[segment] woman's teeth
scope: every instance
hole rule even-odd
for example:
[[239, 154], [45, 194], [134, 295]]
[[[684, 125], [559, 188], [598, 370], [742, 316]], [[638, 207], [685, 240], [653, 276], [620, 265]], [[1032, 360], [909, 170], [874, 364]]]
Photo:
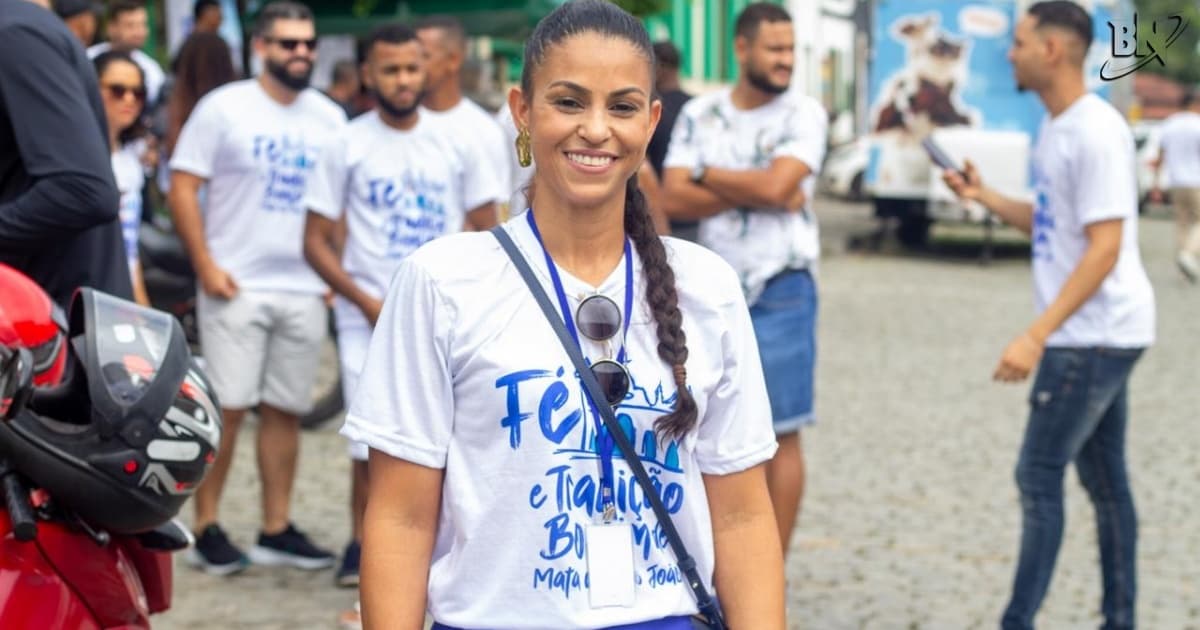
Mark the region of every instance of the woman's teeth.
[[593, 156], [570, 153], [566, 155], [571, 161], [585, 166], [594, 167], [601, 167], [606, 166], [613, 161], [613, 157], [601, 156]]

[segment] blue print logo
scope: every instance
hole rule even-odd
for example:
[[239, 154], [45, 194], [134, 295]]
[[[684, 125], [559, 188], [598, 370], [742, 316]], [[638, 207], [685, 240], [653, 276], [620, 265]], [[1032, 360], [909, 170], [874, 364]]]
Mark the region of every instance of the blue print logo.
[[[534, 570], [532, 588], [549, 590], [569, 599], [574, 592], [588, 588], [588, 574], [573, 564], [586, 558], [586, 527], [602, 510], [601, 482], [599, 474], [597, 440], [606, 437], [607, 428], [598, 429], [586, 405], [576, 374], [560, 367], [555, 370], [530, 369], [505, 375], [495, 381], [496, 388], [506, 391], [506, 415], [498, 421], [512, 450], [548, 445], [561, 462], [549, 468], [528, 492], [528, 507], [547, 516], [543, 524], [546, 536], [544, 545], [536, 551], [540, 560], [554, 563]], [[633, 381], [629, 397], [617, 409], [622, 432], [635, 447], [652, 480], [654, 490], [672, 515], [682, 510], [685, 494], [679, 442], [660, 443], [651, 427], [640, 431], [632, 415], [656, 417], [672, 410], [675, 396], [666, 397], [661, 382], [652, 391]], [[634, 477], [622, 467], [614, 466], [614, 500], [620, 519], [632, 527], [635, 550], [644, 565], [635, 582], [652, 589], [680, 584], [677, 566], [663, 564], [661, 555], [669, 546], [664, 530], [654, 517], [649, 499]], [[541, 391], [532, 407], [522, 405], [522, 395], [532, 389]], [[613, 456], [618, 462], [622, 457], [618, 450]], [[578, 466], [577, 461], [591, 462], [586, 466]]]
[[302, 211], [301, 202], [304, 195], [307, 175], [315, 165], [319, 149], [313, 146], [306, 145], [303, 139], [283, 136], [256, 135], [253, 141], [253, 156], [256, 163], [262, 164], [267, 182], [262, 205], [263, 209], [269, 211], [298, 213]]
[[372, 178], [367, 181], [367, 202], [375, 211], [385, 212], [384, 228], [388, 241], [387, 256], [397, 260], [405, 257], [427, 242], [445, 234], [447, 230], [447, 186], [445, 182], [430, 180], [422, 174], [407, 169], [398, 177], [388, 177]]

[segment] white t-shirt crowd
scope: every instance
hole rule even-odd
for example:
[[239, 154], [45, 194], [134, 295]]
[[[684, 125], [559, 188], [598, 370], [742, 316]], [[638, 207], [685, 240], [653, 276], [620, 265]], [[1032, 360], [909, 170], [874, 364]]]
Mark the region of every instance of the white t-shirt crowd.
[[1137, 201], [1133, 138], [1126, 122], [1110, 104], [1094, 94], [1085, 95], [1056, 117], [1044, 119], [1035, 148], [1033, 160], [1034, 212], [1032, 232], [1033, 273], [1037, 311], [1042, 312], [1053, 302], [1080, 261], [1089, 243], [1084, 229], [1091, 223], [1121, 219], [1123, 226], [1120, 255], [1116, 265], [1095, 294], [1046, 340], [1049, 347], [1148, 347], [1155, 339], [1155, 307], [1153, 290], [1141, 262], [1138, 240]]
[[[403, 261], [392, 283], [342, 434], [395, 457], [445, 470], [442, 509], [429, 579], [429, 610], [438, 621], [456, 627], [556, 628], [609, 626], [696, 612], [695, 602], [645, 496], [618, 454], [614, 461], [617, 518], [633, 527], [637, 595], [633, 607], [591, 608], [582, 529], [592, 522], [599, 504], [595, 429], [569, 358], [518, 272], [490, 233], [463, 233], [433, 241]], [[661, 496], [707, 581], [714, 564], [712, 532], [702, 475], [735, 473], [768, 460], [776, 450], [768, 402], [751, 321], [736, 276], [718, 256], [696, 245], [666, 237], [667, 255], [675, 272], [684, 332], [689, 332], [688, 385], [699, 406], [698, 428], [679, 441], [662, 439], [652, 431], [655, 419], [672, 409], [677, 391], [670, 368], [658, 357], [656, 325], [646, 305], [641, 260], [634, 255], [634, 310], [625, 342], [632, 391], [615, 411], [650, 474], [661, 484]], [[558, 269], [571, 309], [596, 292], [624, 304], [625, 262], [596, 288]], [[550, 296], [555, 295], [542, 249], [522, 215], [504, 224]], [[615, 356], [616, 348], [582, 338], [584, 354], [593, 360]]]
[[684, 105], [674, 128], [664, 167], [690, 169], [699, 165], [742, 170], [767, 168], [776, 158], [789, 157], [803, 161], [813, 171], [801, 184], [810, 204], [801, 212], [772, 211], [768, 209], [731, 209], [700, 221], [699, 242], [722, 256], [737, 272], [749, 302], [753, 304], [770, 278], [785, 270], [810, 268], [816, 265], [820, 254], [817, 219], [811, 205], [815, 189], [815, 175], [822, 164], [826, 143], [827, 116], [822, 106], [810, 97], [791, 93], [781, 95], [764, 105], [751, 110], [739, 110], [731, 100], [731, 87], [694, 98]]
[[[599, 503], [596, 429], [570, 361], [511, 262], [490, 234], [458, 234], [469, 211], [489, 202], [507, 203], [521, 181], [509, 134], [470, 100], [442, 114], [423, 110], [411, 131], [393, 130], [372, 111], [347, 124], [340, 108], [314, 90], [307, 90], [288, 108], [277, 103], [253, 80], [226, 84], [201, 100], [181, 133], [170, 167], [210, 180], [202, 213], [211, 254], [242, 288], [320, 293], [327, 287], [303, 260], [302, 233], [307, 209], [349, 224], [342, 264], [361, 289], [386, 300], [342, 434], [389, 455], [445, 471], [442, 508], [429, 579], [429, 610], [440, 622], [463, 627], [528, 627], [535, 609], [537, 627], [602, 627], [695, 612], [696, 605], [649, 504], [618, 453], [615, 464], [617, 515], [634, 530], [637, 597], [632, 607], [591, 608], [582, 529], [594, 520]], [[712, 533], [702, 474], [732, 474], [768, 460], [775, 450], [770, 411], [747, 303], [756, 299], [768, 279], [786, 269], [812, 268], [819, 259], [818, 228], [811, 206], [797, 213], [731, 209], [701, 222], [700, 246], [665, 237], [689, 344], [688, 385], [699, 406], [698, 428], [681, 440], [663, 440], [652, 430], [655, 419], [671, 410], [678, 392], [670, 369], [658, 358], [656, 325], [646, 305], [641, 260], [634, 254], [634, 313], [624, 344], [633, 387], [617, 412], [707, 581], [714, 565]], [[1035, 151], [1034, 279], [1039, 310], [1053, 300], [1087, 248], [1086, 225], [1115, 218], [1124, 222], [1120, 260], [1099, 291], [1049, 339], [1049, 346], [1148, 347], [1154, 340], [1154, 294], [1139, 260], [1132, 137], [1116, 110], [1091, 94], [1043, 125]], [[787, 94], [749, 112], [734, 108], [728, 89], [690, 100], [681, 113], [666, 161], [668, 167], [766, 168], [776, 157], [795, 157], [817, 172], [825, 150], [826, 113], [811, 97]], [[135, 240], [143, 173], [136, 155], [122, 150], [113, 155], [127, 237]], [[571, 309], [596, 292], [624, 305], [625, 261], [595, 288], [559, 269]], [[543, 251], [523, 217], [504, 224], [550, 295], [554, 294]], [[357, 307], [338, 300], [339, 326], [368, 327]], [[580, 338], [590, 359], [613, 358], [614, 347]], [[1170, 146], [1169, 160], [1200, 173], [1199, 158]], [[1172, 123], [1200, 134], [1200, 116]], [[801, 182], [811, 201], [815, 176]]]

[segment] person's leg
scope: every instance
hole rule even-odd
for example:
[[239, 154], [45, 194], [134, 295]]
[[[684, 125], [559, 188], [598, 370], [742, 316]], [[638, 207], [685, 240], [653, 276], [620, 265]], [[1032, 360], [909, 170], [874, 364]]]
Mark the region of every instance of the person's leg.
[[816, 287], [810, 272], [786, 272], [770, 281], [750, 311], [763, 368], [779, 448], [766, 467], [769, 491], [775, 511], [782, 549], [787, 553], [803, 497], [806, 472], [799, 430], [813, 422], [813, 389], [816, 342], [815, 334], [817, 305]]
[[1182, 249], [1195, 259], [1200, 259], [1200, 188], [1180, 189], [1189, 219], [1189, 225], [1183, 236]]
[[[348, 448], [351, 464], [350, 512], [352, 536], [343, 553], [342, 561], [335, 577], [337, 585], [346, 587], [358, 586], [363, 532], [363, 523], [367, 499], [367, 468], [368, 448], [365, 444], [350, 442]], [[366, 355], [372, 330], [368, 327], [349, 325], [338, 329], [338, 349], [344, 397], [348, 412], [353, 400], [360, 374]]]
[[218, 523], [220, 499], [232, 465], [235, 447], [246, 410], [258, 403], [266, 340], [266, 319], [254, 296], [242, 294], [229, 301], [202, 296], [197, 300], [197, 313], [201, 347], [205, 363], [204, 371], [212, 384], [222, 408], [223, 426], [219, 449], [210, 471], [195, 492], [194, 498], [196, 545], [190, 557], [192, 564], [212, 573], [226, 575], [244, 568], [247, 562], [243, 553], [231, 544]]
[[290, 521], [290, 503], [297, 467], [300, 433], [299, 416], [310, 409], [319, 366], [321, 346], [327, 334], [327, 314], [323, 299], [319, 296], [288, 294], [272, 294], [273, 326], [268, 344], [257, 448], [257, 457], [262, 484], [263, 530], [250, 553], [251, 561], [266, 565], [287, 565], [305, 569], [319, 569], [331, 566], [334, 561], [333, 554], [312, 544]]
[[1097, 387], [1093, 388], [1092, 405], [1106, 409], [1095, 432], [1085, 443], [1075, 461], [1080, 481], [1087, 491], [1095, 509], [1104, 591], [1102, 605], [1106, 630], [1131, 629], [1135, 626], [1137, 517], [1128, 479], [1125, 454], [1125, 437], [1128, 420], [1127, 403], [1127, 383], [1134, 364], [1141, 352], [1136, 350], [1106, 350], [1102, 356], [1097, 375]]
[[262, 482], [263, 532], [268, 535], [276, 534], [287, 528], [290, 521], [290, 500], [298, 460], [300, 429], [298, 417], [312, 408], [312, 390], [316, 384], [321, 347], [327, 333], [327, 312], [321, 296], [273, 294], [272, 311], [274, 324], [268, 344], [257, 448], [257, 456]]
[[280, 533], [287, 528], [290, 521], [290, 500], [298, 461], [300, 430], [298, 416], [264, 403], [259, 406], [260, 422], [257, 439], [257, 462], [262, 482], [262, 531], [270, 536]]
[[232, 464], [235, 446], [246, 410], [222, 409], [223, 426], [218, 453], [209, 471], [194, 493], [194, 531], [200, 532], [217, 522], [220, 499]]
[[1016, 470], [1016, 481], [1020, 491], [1023, 516], [1020, 548], [1011, 598], [1004, 613], [1001, 626], [1006, 629], [1030, 629], [1050, 583], [1061, 542], [1063, 527], [1063, 481], [1066, 468], [1092, 433], [1099, 419], [1099, 412], [1090, 413], [1087, 405], [1095, 354], [1092, 350], [1050, 348], [1044, 353], [1030, 396], [1030, 413]]
[[801, 435], [798, 431], [787, 435], [777, 435], [778, 450], [773, 458], [766, 464], [766, 472], [769, 494], [776, 511], [776, 518], [781, 542], [785, 556], [788, 551], [802, 502], [805, 484], [805, 462], [802, 447]]
[[351, 495], [352, 527], [353, 542], [360, 545], [363, 538], [363, 523], [367, 501], [368, 479], [368, 470], [367, 461], [353, 460], [351, 468], [352, 472]]

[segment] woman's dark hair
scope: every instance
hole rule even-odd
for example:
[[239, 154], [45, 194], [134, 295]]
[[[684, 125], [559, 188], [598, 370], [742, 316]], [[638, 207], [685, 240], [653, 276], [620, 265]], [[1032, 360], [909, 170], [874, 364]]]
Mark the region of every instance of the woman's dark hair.
[[167, 130], [165, 142], [168, 156], [172, 153], [182, 128], [199, 100], [210, 91], [235, 79], [236, 75], [229, 46], [220, 35], [209, 33], [194, 33], [185, 40], [176, 58], [176, 76], [167, 106]]
[[[636, 173], [627, 181], [625, 198], [624, 225], [626, 233], [634, 244], [643, 265], [647, 299], [657, 325], [658, 355], [673, 371], [678, 390], [674, 410], [658, 419], [654, 427], [661, 435], [677, 439], [682, 437], [696, 425], [698, 412], [695, 400], [687, 387], [685, 366], [688, 354], [673, 270], [668, 261], [665, 247], [654, 229], [645, 198], [638, 187]], [[606, 0], [570, 0], [557, 8], [540, 21], [526, 43], [521, 84], [525, 99], [530, 99], [533, 73], [541, 66], [550, 50], [576, 35], [592, 33], [627, 41], [644, 56], [654, 85], [654, 52], [646, 30], [637, 19]]]
[[[109, 50], [98, 55], [94, 58], [93, 63], [97, 77], [103, 85], [102, 77], [107, 69], [114, 63], [127, 63], [137, 70], [140, 85], [144, 91], [146, 86], [144, 72], [128, 52]], [[145, 101], [143, 100], [138, 116], [130, 126], [118, 133], [117, 137], [119, 145], [125, 145], [146, 135], [147, 129], [144, 119], [145, 107]]]

